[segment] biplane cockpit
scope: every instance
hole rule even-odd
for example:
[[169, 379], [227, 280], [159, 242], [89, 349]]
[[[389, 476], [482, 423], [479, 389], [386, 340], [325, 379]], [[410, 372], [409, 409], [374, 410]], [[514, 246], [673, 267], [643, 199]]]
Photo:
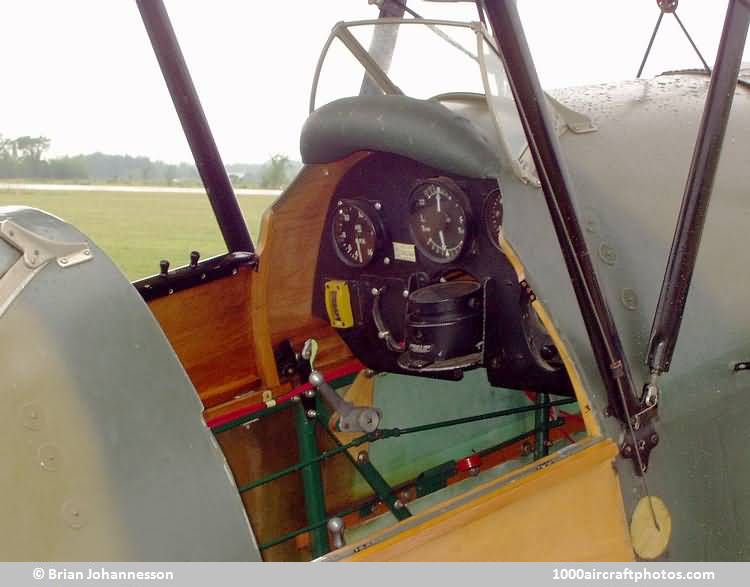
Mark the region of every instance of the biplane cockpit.
[[[6, 550], [36, 559], [399, 560], [612, 560], [741, 557], [750, 543], [750, 515], [740, 516], [724, 534], [703, 531], [731, 512], [750, 511], [742, 451], [750, 430], [746, 416], [750, 361], [747, 279], [737, 271], [730, 289], [724, 266], [747, 246], [750, 95], [741, 59], [750, 13], [746, 0], [730, 0], [715, 69], [675, 71], [649, 79], [543, 92], [514, 1], [477, 0], [478, 23], [421, 18], [401, 0], [379, 0], [380, 18], [335, 24], [314, 71], [308, 118], [300, 132], [301, 171], [265, 212], [255, 248], [161, 1], [138, 0], [138, 6], [229, 252], [169, 269], [130, 285], [102, 251], [64, 221], [37, 210], [0, 207], [0, 342], [0, 358], [13, 364], [0, 384], [21, 432], [2, 437], [25, 484], [45, 476], [43, 507], [12, 508]], [[551, 519], [566, 529], [565, 540], [546, 540]], [[677, 0], [658, 0], [659, 19], [676, 10]], [[722, 196], [703, 232], [711, 190]], [[2, 476], [20, 504], [33, 499]], [[693, 275], [692, 308], [683, 314]], [[702, 483], [707, 469], [719, 490]]]
[[[372, 370], [458, 380], [466, 370], [484, 366], [492, 385], [572, 396], [570, 383], [553, 341], [530, 306], [534, 293], [520, 283], [502, 235], [503, 187], [497, 182], [504, 169], [516, 174], [519, 181], [533, 181], [524, 137], [500, 58], [482, 25], [423, 20], [389, 22], [385, 20], [338, 24], [334, 29], [320, 59], [311, 96], [311, 114], [301, 133], [301, 148], [304, 161], [316, 164], [332, 163], [359, 152], [370, 152], [344, 175], [330, 198], [316, 262], [313, 313], [334, 325], [356, 357]], [[345, 72], [337, 48], [362, 65], [351, 72], [366, 91], [320, 104], [328, 71]], [[380, 39], [394, 38], [398, 28], [400, 47], [420, 47], [418, 54], [430, 56], [413, 63], [398, 62], [404, 50], [395, 51], [391, 76], [377, 61], [377, 38], [370, 53], [362, 47], [372, 45], [375, 30]], [[432, 91], [447, 90], [424, 99], [406, 94], [404, 88], [417, 75], [436, 82]], [[594, 129], [585, 117], [565, 108], [579, 129]], [[446, 80], [425, 63], [437, 68], [449, 65], [456, 75]], [[558, 111], [559, 129], [568, 128]], [[425, 84], [417, 84], [423, 96]]]

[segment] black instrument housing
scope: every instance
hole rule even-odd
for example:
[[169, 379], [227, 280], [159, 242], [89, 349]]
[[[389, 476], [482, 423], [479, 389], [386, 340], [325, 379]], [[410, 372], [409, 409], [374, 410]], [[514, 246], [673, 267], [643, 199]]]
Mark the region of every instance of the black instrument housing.
[[[327, 321], [324, 293], [325, 281], [345, 280], [350, 288], [355, 325], [338, 331], [355, 356], [373, 370], [437, 378], [460, 379], [465, 368], [487, 368], [488, 380], [495, 386], [573, 396], [572, 387], [552, 342], [530, 308], [526, 289], [522, 287], [508, 259], [491, 241], [487, 231], [480, 226], [485, 199], [498, 187], [495, 180], [466, 178], [427, 166], [402, 156], [377, 152], [357, 163], [342, 179], [329, 206], [320, 247], [314, 285], [313, 313]], [[454, 279], [472, 279], [484, 285], [483, 323], [484, 337], [481, 360], [475, 365], [442, 372], [406, 370], [398, 365], [399, 352], [388, 349], [373, 319], [374, 291], [378, 291], [380, 313], [391, 335], [400, 342], [405, 339], [407, 319], [407, 297], [412, 292], [427, 285]], [[469, 239], [457, 260], [448, 264], [435, 263], [415, 249], [414, 262], [394, 254], [394, 243], [413, 244], [408, 224], [408, 196], [418, 182], [437, 177], [448, 177], [458, 185], [468, 198], [473, 226], [469, 227]], [[365, 200], [377, 210], [384, 229], [384, 241], [372, 262], [362, 270], [343, 264], [334, 251], [330, 235], [332, 216], [338, 200]]]

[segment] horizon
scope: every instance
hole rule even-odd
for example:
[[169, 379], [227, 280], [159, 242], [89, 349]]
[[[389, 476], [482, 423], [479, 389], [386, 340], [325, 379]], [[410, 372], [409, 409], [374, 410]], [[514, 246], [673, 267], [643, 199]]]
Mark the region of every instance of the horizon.
[[[147, 159], [153, 163], [178, 166], [183, 165], [189, 165], [195, 167], [195, 162], [192, 157], [181, 161], [167, 161], [144, 154], [121, 153], [117, 153], [98, 151], [91, 151], [57, 155], [51, 155], [47, 152], [42, 158], [42, 160], [47, 160], [67, 158], [86, 157], [97, 155], [101, 155], [111, 157], [129, 157], [135, 159]], [[228, 167], [240, 165], [263, 165], [269, 162], [274, 156], [279, 155], [288, 156], [291, 163], [301, 163], [301, 161], [292, 157], [287, 153], [275, 153], [270, 155], [265, 159], [261, 161], [233, 161], [227, 162], [222, 158], [223, 167]], [[51, 144], [54, 144], [54, 139], [45, 134], [37, 135], [32, 135], [24, 134], [16, 136], [10, 136], [0, 130], [0, 139], [16, 139], [24, 137], [38, 138], [42, 137], [50, 140]]]
[[[21, 47], [5, 65], [6, 92], [0, 93], [0, 125], [5, 136], [48, 136], [52, 141], [49, 158], [89, 153], [134, 154], [167, 164], [194, 163], [134, 2], [31, 0], [4, 5], [3, 30], [6, 46]], [[299, 131], [306, 118], [309, 89], [318, 54], [335, 21], [376, 17], [378, 9], [364, 0], [328, 0], [324, 7], [309, 2], [296, 2], [292, 19], [288, 3], [249, 3], [221, 0], [207, 5], [166, 0], [168, 11], [224, 162], [266, 161], [278, 152], [299, 161]], [[653, 0], [632, 1], [626, 9], [601, 10], [601, 0], [519, 0], [519, 7], [537, 69], [545, 88], [568, 87], [633, 79], [659, 12]], [[679, 15], [708, 62], [713, 64], [724, 15], [725, 3], [684, 0], [679, 5]], [[665, 18], [643, 77], [673, 69], [701, 65], [673, 19]], [[429, 17], [476, 20], [473, 4], [427, 3], [421, 0], [410, 0], [409, 6]], [[45, 43], [29, 41], [29, 23], [33, 23], [34, 35]]]

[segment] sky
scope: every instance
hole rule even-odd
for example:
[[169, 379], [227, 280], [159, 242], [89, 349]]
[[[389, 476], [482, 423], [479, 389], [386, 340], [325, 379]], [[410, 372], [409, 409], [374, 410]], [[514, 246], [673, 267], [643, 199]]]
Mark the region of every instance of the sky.
[[[0, 134], [5, 136], [44, 135], [52, 140], [51, 156], [98, 152], [141, 155], [170, 162], [191, 161], [190, 153], [135, 4], [134, 0], [0, 0], [0, 38], [4, 39], [0, 88]], [[277, 152], [299, 159], [299, 131], [307, 116], [310, 86], [318, 54], [336, 21], [375, 18], [378, 9], [364, 0], [166, 0], [166, 4], [224, 162], [261, 162]], [[634, 78], [658, 14], [655, 0], [519, 0], [519, 7], [537, 69], [544, 87], [555, 88]], [[709, 63], [713, 65], [726, 7], [726, 0], [680, 0], [678, 13]], [[644, 75], [651, 76], [667, 70], [701, 65], [673, 18], [665, 18]], [[409, 6], [428, 17], [476, 20], [473, 4], [451, 4], [409, 0]], [[439, 62], [415, 69], [414, 85], [438, 75], [448, 84], [461, 76], [447, 77]], [[344, 80], [347, 72], [337, 70], [327, 78], [333, 95], [340, 86], [343, 97], [354, 78]], [[403, 44], [399, 50], [429, 60], [429, 52]], [[746, 47], [745, 60], [750, 60], [750, 52]]]

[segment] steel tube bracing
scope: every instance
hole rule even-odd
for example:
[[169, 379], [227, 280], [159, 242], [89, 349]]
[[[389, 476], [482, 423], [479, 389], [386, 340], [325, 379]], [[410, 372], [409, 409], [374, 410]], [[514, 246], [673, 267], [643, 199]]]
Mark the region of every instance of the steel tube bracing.
[[[315, 524], [309, 525], [289, 532], [270, 541], [259, 546], [259, 550], [265, 550], [271, 548], [317, 528], [325, 526], [330, 518], [334, 517], [343, 518], [355, 512], [374, 507], [378, 502], [382, 501], [380, 496], [362, 503], [354, 504], [323, 520]], [[540, 432], [542, 428], [534, 428], [497, 444], [482, 450], [477, 453], [482, 456], [486, 456], [492, 453], [515, 444]], [[564, 425], [564, 419], [558, 418], [549, 422], [545, 429], [552, 429], [560, 427]], [[395, 490], [403, 490], [410, 486], [414, 486], [414, 480], [398, 486]]]
[[306, 516], [308, 525], [315, 526], [311, 533], [311, 547], [313, 558], [321, 556], [329, 551], [328, 532], [324, 526], [320, 525], [327, 517], [320, 462], [316, 459], [319, 455], [316, 432], [317, 419], [308, 417], [302, 402], [296, 404], [295, 420], [300, 460], [308, 463], [301, 470], [303, 485]]
[[[399, 502], [393, 489], [369, 460], [367, 453], [362, 453], [365, 457], [361, 459], [355, 459], [348, 451], [344, 453], [358, 472], [373, 490], [378, 497], [389, 509], [394, 516], [400, 521], [412, 516], [407, 507]], [[322, 426], [335, 443], [342, 445], [338, 439], [328, 427], [328, 423], [331, 417], [331, 413], [317, 395], [316, 399], [317, 409], [317, 415]]]
[[510, 84], [538, 174], [553, 224], [598, 366], [606, 387], [615, 415], [624, 420], [628, 420], [628, 411], [634, 410], [637, 404], [629, 368], [616, 327], [598, 281], [571, 196], [571, 181], [562, 160], [560, 148], [525, 37], [515, 2], [503, 0], [487, 0], [485, 6], [495, 39], [503, 59]]
[[[243, 493], [270, 482], [300, 470], [312, 463], [325, 460], [356, 446], [388, 438], [392, 438], [420, 432], [432, 430], [511, 415], [526, 413], [539, 410], [539, 406], [533, 404], [472, 416], [459, 418], [405, 428], [389, 428], [381, 429], [360, 436], [347, 443], [321, 453], [313, 458], [293, 465], [262, 478], [239, 487], [239, 492]], [[566, 398], [545, 403], [543, 407], [553, 407], [577, 403], [575, 398]]]
[[136, 2], [180, 121], [223, 237], [229, 252], [254, 252], [254, 247], [235, 194], [219, 153], [168, 15], [162, 0], [136, 0]]
[[648, 366], [655, 375], [669, 370], [681, 323], [701, 240], [704, 225], [735, 91], [737, 85], [750, 17], [750, 5], [740, 0], [729, 0], [723, 31], [710, 83], [676, 227], [651, 331], [647, 356]]

